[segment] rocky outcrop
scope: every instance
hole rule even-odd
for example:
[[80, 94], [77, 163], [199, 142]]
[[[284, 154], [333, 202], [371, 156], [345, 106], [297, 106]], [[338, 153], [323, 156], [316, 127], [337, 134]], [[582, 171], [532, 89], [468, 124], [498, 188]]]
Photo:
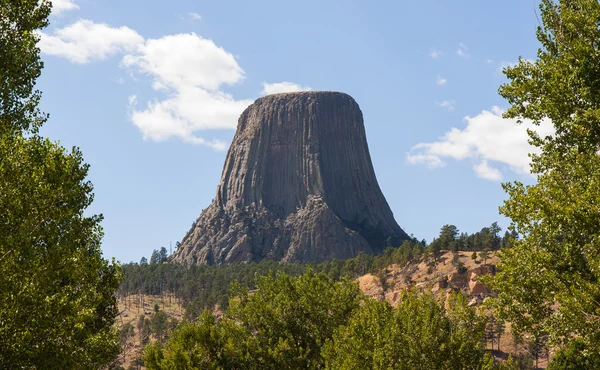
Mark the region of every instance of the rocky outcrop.
[[397, 224], [377, 182], [367, 146], [362, 114], [356, 102], [346, 94], [334, 92], [303, 92], [271, 95], [258, 99], [241, 114], [235, 136], [229, 150], [215, 200], [200, 216], [192, 228], [183, 239], [173, 258], [175, 262], [186, 264], [217, 264], [268, 259], [287, 261], [315, 262], [352, 257], [360, 252], [377, 253], [383, 250], [389, 237], [396, 246], [409, 237]]

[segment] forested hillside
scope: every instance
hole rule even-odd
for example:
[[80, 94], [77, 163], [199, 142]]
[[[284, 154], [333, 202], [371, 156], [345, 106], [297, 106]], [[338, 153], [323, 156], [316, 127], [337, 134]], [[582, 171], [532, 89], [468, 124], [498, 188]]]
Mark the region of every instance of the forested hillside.
[[228, 305], [229, 289], [232, 283], [237, 282], [250, 289], [255, 289], [255, 277], [266, 275], [270, 272], [283, 272], [293, 276], [301, 275], [309, 268], [316, 272], [321, 272], [335, 281], [345, 278], [354, 279], [369, 273], [380, 274], [388, 266], [394, 264], [400, 265], [432, 257], [432, 262], [438, 258], [441, 250], [462, 251], [493, 251], [509, 247], [515, 235], [507, 232], [501, 237], [501, 229], [496, 222], [489, 227], [485, 227], [480, 231], [473, 234], [461, 233], [455, 225], [446, 225], [441, 228], [440, 235], [428, 246], [414, 238], [396, 247], [388, 247], [383, 254], [374, 256], [361, 253], [356, 257], [345, 260], [335, 260], [318, 264], [283, 263], [266, 260], [256, 263], [243, 263], [218, 266], [207, 266], [203, 265], [186, 267], [170, 262], [165, 248], [153, 252], [149, 261], [145, 257], [138, 263], [122, 264], [124, 279], [119, 290], [119, 296], [125, 296], [135, 294], [160, 295], [166, 293], [173, 294], [187, 310], [189, 319], [196, 317], [203, 308], [213, 309], [216, 304], [224, 309]]

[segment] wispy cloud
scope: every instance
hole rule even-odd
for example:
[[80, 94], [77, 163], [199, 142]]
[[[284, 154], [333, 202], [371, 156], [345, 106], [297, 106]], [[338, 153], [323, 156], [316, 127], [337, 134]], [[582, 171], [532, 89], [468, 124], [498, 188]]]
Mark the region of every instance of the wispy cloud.
[[192, 12], [189, 12], [188, 14], [189, 18], [193, 21], [200, 21], [202, 20], [202, 16], [200, 14]]
[[456, 52], [457, 55], [464, 58], [469, 58], [470, 56], [469, 50], [467, 46], [463, 43], [461, 42], [460, 41], [459, 46]]
[[438, 75], [436, 82], [437, 85], [442, 86], [447, 84], [448, 82], [449, 81], [445, 78], [439, 77]]
[[440, 102], [436, 102], [436, 106], [437, 104], [439, 107], [447, 109], [449, 111], [454, 111], [455, 109], [455, 101], [444, 100]]
[[435, 48], [431, 48], [428, 54], [432, 59], [439, 59], [442, 55], [443, 57], [443, 52], [440, 50]]

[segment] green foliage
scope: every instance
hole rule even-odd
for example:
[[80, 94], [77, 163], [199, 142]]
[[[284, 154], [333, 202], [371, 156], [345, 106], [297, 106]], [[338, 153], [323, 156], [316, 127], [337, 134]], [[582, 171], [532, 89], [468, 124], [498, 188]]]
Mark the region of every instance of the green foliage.
[[347, 327], [339, 328], [323, 350], [327, 363], [327, 368], [339, 369], [478, 369], [483, 359], [482, 337], [486, 320], [478, 316], [473, 308], [467, 307], [466, 297], [456, 293], [450, 297], [448, 310], [431, 295], [422, 295], [416, 292], [405, 292], [402, 296], [398, 307], [394, 310], [385, 302], [368, 300], [352, 318]]
[[518, 239], [518, 234], [513, 232], [502, 238], [499, 235], [501, 229], [497, 222], [493, 222], [489, 227], [483, 227], [480, 231], [470, 235], [467, 233], [460, 233], [456, 226], [452, 225], [445, 225], [440, 229], [440, 234], [429, 246], [429, 250], [436, 261], [442, 250], [449, 250], [453, 252], [462, 251], [498, 250], [502, 247], [508, 248], [511, 246], [510, 241]]
[[[161, 247], [161, 249], [159, 250], [154, 250], [151, 256], [150, 263], [151, 265], [160, 264], [167, 261], [168, 255], [167, 251], [165, 247]], [[142, 264], [142, 260], [140, 263]]]
[[487, 266], [487, 260], [489, 257], [489, 251], [488, 249], [484, 249], [484, 250], [480, 252], [480, 256], [483, 261], [485, 267], [486, 264]]
[[102, 216], [84, 216], [84, 210], [93, 202], [92, 185], [85, 180], [88, 170], [79, 151], [75, 149], [69, 154], [59, 146], [37, 136], [27, 137], [0, 137], [0, 224], [0, 349], [0, 364], [30, 366], [43, 363], [45, 368], [67, 368], [72, 364], [98, 364], [111, 357], [118, 349], [118, 337], [111, 327], [117, 312], [115, 292], [119, 285], [119, 268], [102, 258], [100, 244], [102, 233], [99, 223]]
[[541, 137], [533, 131], [529, 132], [531, 143], [539, 148], [539, 154], [532, 154], [532, 173], [537, 174], [537, 184], [528, 186], [518, 182], [503, 185], [510, 198], [501, 206], [501, 212], [512, 219], [513, 226], [518, 233], [526, 236], [523, 240], [514, 242], [515, 248], [503, 251], [498, 274], [488, 282], [499, 294], [495, 304], [499, 309], [498, 313], [513, 323], [512, 327], [517, 333], [528, 332], [537, 337], [548, 334], [551, 343], [560, 344], [577, 337], [590, 348], [600, 341], [600, 321], [597, 316], [600, 309], [600, 241], [598, 237], [600, 228], [600, 158], [597, 153], [600, 148], [600, 56], [598, 49], [600, 38], [600, 3], [596, 0], [543, 0], [540, 6], [542, 24], [536, 33], [541, 45], [536, 62], [520, 59], [518, 65], [504, 70], [510, 82], [500, 87], [500, 94], [512, 104], [505, 116], [509, 118], [529, 119], [537, 124], [548, 118], [556, 131], [553, 136]]
[[483, 364], [482, 362], [481, 370], [520, 370], [528, 367], [524, 367], [520, 365], [519, 361], [514, 360], [513, 356], [509, 356], [507, 360], [502, 362], [495, 362], [493, 357], [488, 353], [486, 353], [483, 359]]
[[155, 335], [158, 342], [162, 342], [166, 334], [169, 327], [168, 322], [169, 318], [167, 314], [163, 311], [157, 311], [153, 316], [151, 320], [151, 325], [152, 331]]
[[178, 326], [171, 338], [164, 348], [157, 344], [153, 344], [147, 347], [144, 352], [144, 364], [149, 370], [160, 369], [203, 369], [234, 368], [231, 359], [235, 358], [233, 351], [227, 350], [227, 345], [222, 327], [218, 325], [213, 315], [209, 311], [204, 311], [195, 323], [184, 323]]
[[[398, 264], [403, 265], [411, 261], [419, 260], [425, 248], [423, 244], [410, 240], [404, 242], [399, 248], [387, 248], [383, 254], [378, 256], [367, 255], [362, 253], [355, 257], [344, 261], [336, 260], [315, 264], [281, 263], [266, 260], [256, 263], [230, 264], [221, 266], [200, 266], [184, 267], [179, 265], [163, 263], [131, 263], [122, 266], [125, 278], [120, 289], [120, 294], [125, 295], [138, 293], [151, 294], [160, 294], [164, 292], [173, 292], [178, 298], [182, 299], [186, 307], [186, 318], [191, 319], [196, 318], [204, 308], [213, 309], [216, 304], [225, 309], [228, 303], [230, 285], [235, 281], [250, 289], [256, 289], [255, 281], [257, 276], [263, 276], [272, 271], [283, 272], [292, 276], [302, 275], [309, 267], [316, 272], [322, 272], [335, 281], [345, 278], [353, 279], [368, 273], [376, 273], [384, 269], [391, 264]], [[159, 251], [154, 250], [153, 254], [159, 255]]]
[[119, 335], [112, 327], [117, 312], [115, 292], [119, 285], [119, 268], [102, 258], [100, 246], [102, 231], [100, 226], [101, 216], [85, 216], [84, 211], [93, 201], [92, 186], [86, 179], [88, 168], [76, 147], [69, 152], [37, 134], [39, 127], [47, 118], [37, 108], [41, 93], [32, 89], [43, 65], [39, 57], [37, 30], [46, 26], [50, 9], [49, 2], [33, 0], [2, 0], [0, 7], [0, 287], [0, 368], [94, 368], [110, 362], [119, 350]]
[[566, 347], [559, 350], [553, 357], [548, 367], [548, 370], [568, 370], [591, 369], [596, 369], [600, 368], [600, 353], [597, 345], [596, 347], [588, 348], [584, 341], [579, 339], [575, 339], [569, 343]]
[[139, 333], [140, 338], [140, 342], [143, 346], [144, 345], [149, 343], [152, 332], [152, 325], [150, 320], [143, 315], [139, 317], [137, 324], [137, 328]]
[[323, 344], [330, 339], [337, 328], [346, 324], [351, 316], [359, 307], [363, 295], [356, 285], [346, 280], [336, 283], [322, 273], [316, 274], [309, 270], [302, 276], [293, 278], [286, 274], [271, 275], [258, 278], [257, 284], [258, 290], [252, 292], [240, 285], [234, 286], [229, 308], [224, 318], [218, 323], [208, 311], [203, 312], [196, 323], [185, 323], [176, 329], [172, 337], [164, 347], [154, 345], [147, 347], [144, 356], [145, 365], [150, 369], [191, 369], [195, 368], [214, 369], [221, 368], [276, 369], [321, 368], [325, 364], [320, 352]]
[[243, 356], [253, 359], [256, 368], [282, 369], [315, 368], [321, 367], [324, 363], [320, 349], [327, 339], [331, 338], [335, 329], [346, 324], [352, 313], [358, 309], [362, 295], [356, 284], [346, 280], [336, 283], [323, 274], [316, 274], [309, 270], [306, 274], [296, 278], [283, 274], [258, 277], [258, 291], [252, 294], [242, 287], [234, 287], [234, 297], [231, 301], [225, 326], [230, 327], [242, 322], [247, 334], [244, 342], [236, 344], [243, 349]]
[[0, 5], [0, 136], [11, 136], [22, 131], [35, 130], [47, 119], [38, 109], [38, 105], [41, 95], [40, 91], [34, 91], [35, 83], [41, 72], [43, 65], [39, 55], [39, 49], [36, 45], [40, 38], [36, 32], [48, 25], [48, 18], [51, 9], [49, 1], [27, 0], [1, 0]]
[[[281, 263], [265, 260], [255, 263], [230, 264], [221, 266], [196, 266], [186, 267], [166, 263], [166, 249], [154, 250], [149, 262], [144, 256], [139, 263], [130, 263], [122, 266], [125, 278], [120, 288], [120, 296], [140, 293], [154, 295], [170, 292], [183, 301], [186, 308], [186, 318], [191, 320], [197, 317], [203, 309], [212, 309], [217, 305], [222, 309], [227, 308], [230, 285], [235, 281], [250, 289], [256, 289], [255, 277], [267, 275], [271, 271], [277, 272], [281, 271], [292, 276], [299, 276], [309, 268], [317, 272], [322, 272], [335, 281], [345, 278], [354, 279], [368, 273], [384, 276], [384, 271], [389, 265], [396, 264], [402, 266], [408, 263], [427, 260], [432, 247], [437, 248], [435, 242], [427, 248], [424, 241], [420, 242], [414, 237], [403, 242], [402, 246], [386, 248], [383, 254], [375, 256], [361, 253], [355, 257], [342, 261], [336, 260], [315, 264]], [[487, 236], [494, 227], [495, 223], [472, 235], [463, 233], [457, 238], [458, 231], [454, 225], [447, 225], [442, 228], [442, 232], [452, 245], [462, 250], [482, 250], [487, 245], [483, 241], [487, 239], [492, 240], [498, 239], [498, 249], [501, 239]], [[442, 249], [438, 249], [438, 256]], [[431, 261], [434, 267], [436, 262]]]

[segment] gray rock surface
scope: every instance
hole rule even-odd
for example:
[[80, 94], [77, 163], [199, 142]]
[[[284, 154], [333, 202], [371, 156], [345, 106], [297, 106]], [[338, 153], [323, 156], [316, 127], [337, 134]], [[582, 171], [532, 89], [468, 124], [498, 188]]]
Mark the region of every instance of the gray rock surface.
[[258, 99], [243, 112], [227, 156], [217, 194], [212, 204], [201, 213], [194, 226], [187, 232], [172, 260], [184, 264], [218, 264], [269, 259], [285, 261], [314, 262], [352, 257], [361, 252], [380, 253], [390, 237], [396, 245], [408, 237], [396, 222], [376, 180], [367, 145], [362, 114], [358, 105], [350, 95], [336, 92], [301, 92], [271, 95]]

